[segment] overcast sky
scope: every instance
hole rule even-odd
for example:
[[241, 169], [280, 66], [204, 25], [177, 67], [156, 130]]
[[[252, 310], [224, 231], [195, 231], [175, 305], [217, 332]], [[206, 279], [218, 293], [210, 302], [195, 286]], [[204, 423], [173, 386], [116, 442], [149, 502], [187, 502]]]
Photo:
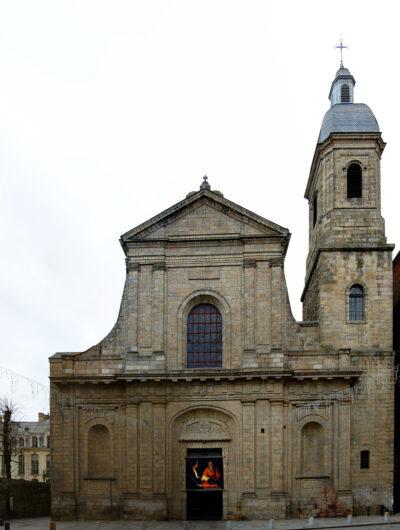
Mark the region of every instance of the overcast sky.
[[[344, 51], [344, 62], [356, 79], [355, 101], [367, 103], [374, 112], [387, 145], [382, 160], [382, 212], [386, 222], [388, 242], [398, 241], [399, 165], [396, 156], [400, 148], [399, 107], [400, 49], [397, 1], [364, 1], [174, 0], [76, 0], [0, 0], [0, 191], [1, 242], [0, 281], [1, 339], [0, 366], [48, 385], [48, 357], [57, 351], [79, 351], [88, 348], [106, 335], [116, 320], [125, 276], [124, 256], [118, 240], [120, 235], [187, 196], [188, 191], [197, 190], [205, 173], [212, 187], [223, 192], [225, 197], [289, 229], [292, 234], [285, 267], [293, 315], [300, 321], [308, 237], [308, 205], [303, 195], [322, 119], [329, 107], [328, 92], [340, 62], [340, 53], [334, 47], [342, 36], [351, 49]], [[49, 410], [43, 393], [32, 392], [26, 380], [0, 373], [0, 395], [7, 394], [21, 405], [21, 419], [34, 419], [39, 410]]]

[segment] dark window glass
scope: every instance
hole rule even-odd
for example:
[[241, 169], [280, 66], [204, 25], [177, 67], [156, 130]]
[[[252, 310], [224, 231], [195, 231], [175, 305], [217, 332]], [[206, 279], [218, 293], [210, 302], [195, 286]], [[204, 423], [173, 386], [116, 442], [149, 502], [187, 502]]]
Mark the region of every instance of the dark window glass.
[[38, 455], [34, 454], [31, 457], [31, 473], [32, 475], [37, 474], [39, 474], [39, 466]]
[[350, 288], [349, 301], [349, 320], [364, 320], [364, 294], [362, 286], [358, 285], [354, 285]]
[[34, 448], [38, 447], [38, 441], [36, 436], [32, 437], [32, 447], [36, 447]]
[[362, 172], [361, 168], [359, 164], [353, 163], [348, 167], [347, 174], [347, 198], [362, 198]]
[[318, 196], [317, 191], [314, 196], [313, 203], [313, 226], [315, 226], [318, 216]]
[[22, 453], [18, 458], [18, 474], [23, 475], [25, 472], [24, 460], [24, 456]]
[[198, 304], [189, 312], [187, 323], [187, 368], [217, 367], [222, 367], [222, 316], [216, 307], [210, 304]]
[[362, 450], [360, 454], [360, 468], [363, 469], [369, 469], [370, 450]]
[[341, 87], [341, 101], [342, 103], [346, 103], [350, 102], [350, 90], [349, 85], [345, 84], [344, 83]]

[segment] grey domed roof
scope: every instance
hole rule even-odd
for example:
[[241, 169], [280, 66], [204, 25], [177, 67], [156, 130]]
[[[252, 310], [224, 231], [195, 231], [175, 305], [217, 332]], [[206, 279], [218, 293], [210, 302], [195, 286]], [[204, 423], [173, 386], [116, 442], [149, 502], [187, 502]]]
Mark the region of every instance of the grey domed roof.
[[318, 143], [321, 143], [327, 139], [331, 133], [354, 133], [379, 132], [379, 126], [375, 117], [372, 111], [366, 104], [344, 103], [340, 103], [332, 106], [325, 115], [322, 124], [318, 140]]
[[350, 71], [346, 68], [342, 66], [337, 72], [335, 78], [339, 77], [340, 76], [351, 76]]

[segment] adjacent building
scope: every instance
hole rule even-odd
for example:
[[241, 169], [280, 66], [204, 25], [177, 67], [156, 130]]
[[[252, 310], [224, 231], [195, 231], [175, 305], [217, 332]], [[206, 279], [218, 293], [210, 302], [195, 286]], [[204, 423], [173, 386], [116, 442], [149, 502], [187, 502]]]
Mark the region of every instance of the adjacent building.
[[284, 272], [284, 262], [290, 238], [289, 230], [225, 198], [204, 179], [199, 190], [120, 237], [128, 270], [119, 315], [113, 330], [96, 345], [81, 353], [58, 353], [51, 357], [52, 510], [54, 519], [106, 517], [132, 519], [262, 518], [377, 513], [393, 506], [393, 426], [394, 404], [392, 316], [393, 306], [392, 245], [387, 243], [381, 210], [380, 159], [385, 146], [374, 114], [367, 105], [354, 103], [354, 77], [341, 65], [330, 90], [331, 106], [323, 120], [305, 192], [309, 205], [309, 245], [303, 301], [304, 321], [298, 322], [292, 317]]
[[[12, 478], [34, 481], [46, 482], [50, 481], [51, 464], [50, 445], [50, 416], [43, 413], [39, 413], [37, 422], [22, 421], [14, 423], [12, 439], [14, 448], [12, 457], [11, 468], [11, 472]], [[2, 456], [1, 465], [1, 475], [5, 476], [4, 460]]]

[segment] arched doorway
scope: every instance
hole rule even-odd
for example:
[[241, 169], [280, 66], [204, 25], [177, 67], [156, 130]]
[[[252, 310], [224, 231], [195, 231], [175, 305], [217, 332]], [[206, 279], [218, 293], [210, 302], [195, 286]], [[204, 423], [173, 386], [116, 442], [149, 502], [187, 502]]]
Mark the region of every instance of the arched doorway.
[[172, 420], [169, 430], [168, 503], [169, 518], [176, 519], [226, 519], [228, 515], [236, 511], [237, 503], [240, 494], [238, 484], [238, 469], [234, 463], [238, 461], [238, 440], [236, 419], [229, 413], [215, 408], [197, 407], [183, 411]]

